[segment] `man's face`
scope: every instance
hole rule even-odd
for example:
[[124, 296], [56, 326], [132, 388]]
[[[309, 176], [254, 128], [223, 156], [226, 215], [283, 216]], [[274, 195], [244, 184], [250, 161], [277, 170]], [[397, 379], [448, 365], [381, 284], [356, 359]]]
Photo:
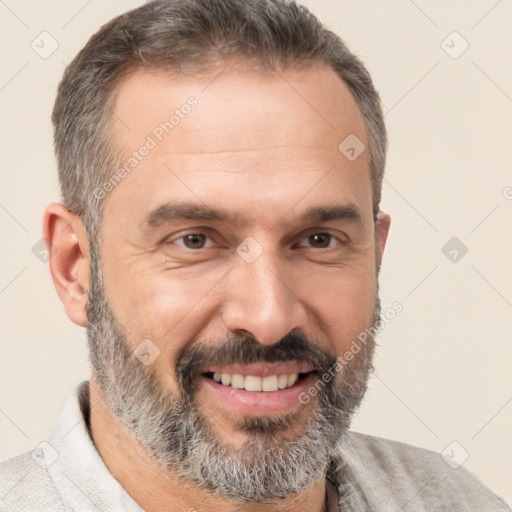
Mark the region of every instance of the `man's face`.
[[[305, 432], [313, 425], [321, 431], [321, 422], [339, 420], [346, 429], [349, 415], [360, 399], [370, 364], [370, 347], [342, 369], [324, 390], [324, 416], [318, 414], [323, 402], [318, 396], [304, 405], [299, 400], [334, 362], [352, 346], [358, 335], [375, 322], [377, 257], [368, 150], [351, 162], [337, 147], [352, 133], [368, 147], [363, 121], [348, 89], [333, 71], [319, 65], [301, 71], [289, 70], [274, 74], [239, 66], [195, 78], [173, 76], [164, 72], [136, 72], [123, 81], [118, 88], [111, 130], [130, 172], [108, 195], [103, 216], [100, 251], [105, 299], [119, 335], [131, 354], [141, 355], [142, 362], [132, 357], [142, 380], [145, 373], [152, 382], [144, 392], [158, 394], [159, 400], [191, 409], [223, 456], [243, 452], [242, 447], [272, 448], [317, 434], [322, 443], [321, 432]], [[348, 408], [344, 418], [331, 416], [328, 409]], [[342, 404], [344, 392], [353, 398]]]

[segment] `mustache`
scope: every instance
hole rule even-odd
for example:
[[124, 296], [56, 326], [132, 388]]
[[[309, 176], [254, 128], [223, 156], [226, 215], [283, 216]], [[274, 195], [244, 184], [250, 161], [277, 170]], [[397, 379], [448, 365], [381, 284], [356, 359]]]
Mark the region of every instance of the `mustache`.
[[304, 333], [297, 329], [289, 333], [272, 345], [266, 345], [259, 343], [255, 338], [236, 336], [230, 337], [224, 342], [199, 342], [186, 347], [178, 359], [175, 368], [177, 381], [181, 383], [183, 390], [193, 390], [196, 376], [207, 371], [208, 366], [215, 365], [246, 364], [261, 362], [272, 363], [294, 361], [299, 361], [308, 363], [314, 371], [321, 373], [327, 372], [336, 362], [336, 355], [309, 338]]

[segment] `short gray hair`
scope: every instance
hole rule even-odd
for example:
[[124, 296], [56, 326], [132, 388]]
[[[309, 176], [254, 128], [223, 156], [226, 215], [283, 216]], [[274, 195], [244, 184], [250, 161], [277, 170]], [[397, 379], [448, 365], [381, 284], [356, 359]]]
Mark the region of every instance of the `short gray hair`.
[[67, 207], [81, 217], [91, 242], [98, 237], [103, 204], [94, 193], [121, 163], [120, 150], [111, 142], [109, 130], [115, 96], [115, 87], [124, 76], [139, 68], [157, 68], [184, 72], [188, 70], [206, 68], [235, 57], [244, 57], [270, 68], [324, 63], [335, 71], [347, 85], [355, 99], [364, 121], [368, 139], [373, 196], [374, 217], [379, 209], [387, 146], [387, 135], [379, 96], [364, 65], [347, 47], [338, 35], [327, 29], [303, 6], [289, 0], [153, 0], [110, 21], [94, 34], [68, 67], [60, 83], [52, 117], [62, 199]]

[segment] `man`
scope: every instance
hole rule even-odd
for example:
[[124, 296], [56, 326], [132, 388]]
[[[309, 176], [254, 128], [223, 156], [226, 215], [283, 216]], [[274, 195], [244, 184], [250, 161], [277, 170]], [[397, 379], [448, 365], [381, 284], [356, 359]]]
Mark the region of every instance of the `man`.
[[156, 0], [113, 20], [94, 35], [67, 70], [60, 85], [53, 117], [63, 203], [48, 206], [43, 225], [52, 255], [49, 268], [69, 319], [87, 329], [92, 369], [91, 380], [80, 385], [69, 400], [48, 439], [39, 449], [1, 464], [0, 510], [269, 511], [358, 511], [509, 510], [504, 503], [463, 469], [452, 470], [439, 455], [406, 445], [349, 432], [350, 417], [362, 399], [372, 364], [375, 326], [379, 326], [378, 274], [391, 219], [379, 207], [387, 141], [379, 97], [363, 64], [304, 8], [280, 0]]

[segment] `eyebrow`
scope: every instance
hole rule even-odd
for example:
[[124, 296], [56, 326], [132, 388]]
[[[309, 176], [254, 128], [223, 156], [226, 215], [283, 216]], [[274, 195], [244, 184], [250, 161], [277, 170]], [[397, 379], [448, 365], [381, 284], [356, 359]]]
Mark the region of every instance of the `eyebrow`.
[[[225, 209], [215, 209], [202, 205], [191, 203], [178, 203], [168, 202], [149, 212], [143, 224], [145, 231], [151, 231], [166, 223], [183, 220], [192, 220], [217, 221], [237, 227], [245, 227], [255, 223], [254, 221], [244, 218], [239, 214], [231, 212]], [[299, 223], [325, 222], [331, 220], [342, 220], [362, 224], [363, 220], [363, 215], [360, 209], [354, 203], [348, 203], [309, 208], [298, 220]]]
[[300, 220], [302, 222], [325, 222], [331, 220], [344, 220], [356, 223], [363, 223], [363, 215], [360, 209], [354, 203], [350, 203], [345, 205], [337, 205], [311, 208], [304, 213]]
[[223, 209], [213, 209], [203, 205], [199, 205], [192, 203], [175, 203], [169, 202], [158, 207], [147, 215], [144, 225], [148, 228], [157, 228], [166, 223], [179, 220], [195, 220], [218, 221], [242, 227], [250, 223], [243, 219], [238, 215]]

